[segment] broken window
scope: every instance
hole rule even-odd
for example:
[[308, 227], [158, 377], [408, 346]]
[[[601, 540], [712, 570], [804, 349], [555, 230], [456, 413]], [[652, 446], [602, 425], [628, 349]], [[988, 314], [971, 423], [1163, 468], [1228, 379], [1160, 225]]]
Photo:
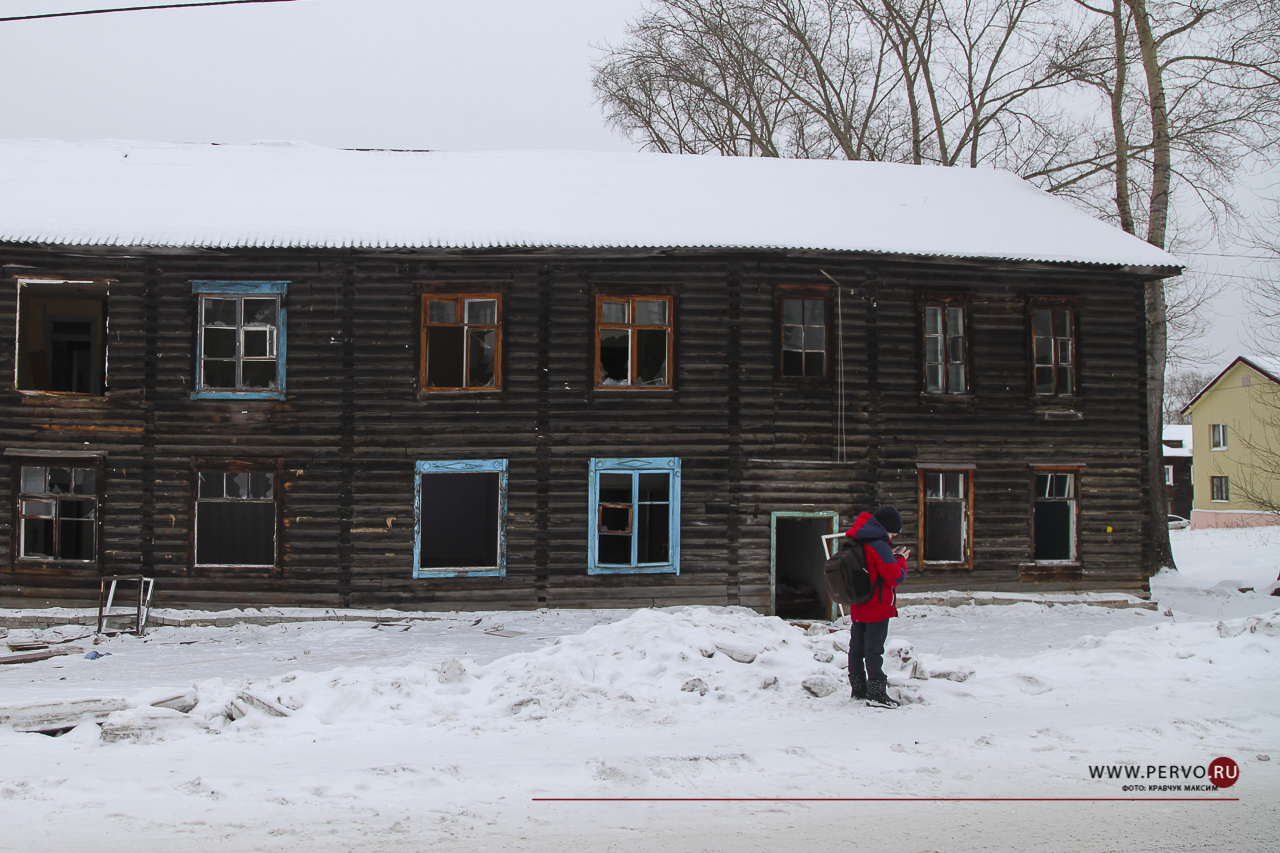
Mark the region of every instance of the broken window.
[[22, 390], [101, 395], [105, 388], [107, 306], [108, 284], [99, 282], [51, 281], [19, 281], [18, 298], [16, 388]]
[[1036, 394], [1044, 396], [1071, 396], [1075, 394], [1073, 311], [1068, 308], [1033, 308], [1034, 381]]
[[1038, 470], [1035, 475], [1034, 526], [1034, 557], [1035, 561], [1060, 562], [1075, 562], [1077, 558], [1076, 530], [1078, 473], [1074, 471], [1048, 470]]
[[96, 467], [72, 467], [64, 465], [21, 465], [18, 470], [19, 478], [18, 515], [20, 527], [19, 558], [25, 560], [92, 562], [96, 559], [96, 548], [98, 489], [98, 471]]
[[925, 305], [924, 310], [924, 353], [925, 393], [944, 394], [964, 394], [968, 389], [967, 352], [965, 324], [965, 306], [951, 303]]
[[589, 573], [648, 572], [678, 572], [679, 558], [680, 460], [673, 458], [592, 459], [589, 478], [591, 534], [589, 544]]
[[507, 460], [464, 460], [444, 462], [417, 462], [416, 467], [416, 543], [413, 577], [502, 576], [506, 569]]
[[199, 398], [240, 397], [284, 398], [285, 311], [282, 302], [286, 282], [192, 282], [198, 297], [197, 390], [192, 396]]
[[922, 559], [925, 563], [940, 564], [967, 564], [969, 560], [970, 524], [970, 472], [966, 470], [922, 470], [920, 474], [923, 509], [921, 524]]
[[627, 297], [597, 296], [597, 388], [671, 388], [670, 367], [672, 352], [671, 297]]
[[427, 390], [466, 390], [496, 388], [500, 386], [500, 318], [501, 296], [497, 294], [455, 295], [428, 294], [423, 296], [421, 387]]
[[808, 298], [788, 298], [781, 299], [782, 361], [782, 375], [786, 377], [809, 378], [824, 378], [827, 374], [827, 338], [826, 299], [822, 297]]
[[255, 470], [237, 466], [233, 468], [201, 468], [196, 471], [197, 489], [195, 508], [195, 565], [200, 566], [224, 566], [269, 567], [277, 563], [277, 538], [278, 500], [277, 477], [275, 470]]
[[1211, 501], [1220, 502], [1230, 502], [1230, 492], [1229, 477], [1225, 476], [1211, 476]]
[[1228, 424], [1211, 424], [1211, 441], [1210, 446], [1211, 450], [1224, 450], [1228, 449]]

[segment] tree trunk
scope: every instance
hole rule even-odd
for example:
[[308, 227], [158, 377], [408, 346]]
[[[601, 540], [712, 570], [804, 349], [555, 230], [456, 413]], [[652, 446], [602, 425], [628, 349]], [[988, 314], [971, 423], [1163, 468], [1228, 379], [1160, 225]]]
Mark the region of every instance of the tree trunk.
[[[1168, 509], [1167, 487], [1164, 481], [1162, 443], [1164, 376], [1167, 354], [1167, 316], [1164, 286], [1160, 279], [1146, 283], [1147, 361], [1148, 468], [1151, 525], [1149, 533], [1148, 571], [1154, 572], [1164, 567], [1175, 568], [1166, 520]], [[1148, 87], [1153, 143], [1152, 182], [1147, 241], [1160, 248], [1165, 248], [1170, 197], [1171, 167], [1171, 151], [1163, 77], [1145, 0], [1125, 0], [1132, 13]]]

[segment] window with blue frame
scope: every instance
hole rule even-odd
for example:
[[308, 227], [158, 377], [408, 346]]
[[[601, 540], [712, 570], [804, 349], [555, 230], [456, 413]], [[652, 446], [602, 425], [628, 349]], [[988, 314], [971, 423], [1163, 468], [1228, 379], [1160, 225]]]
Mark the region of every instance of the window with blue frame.
[[676, 458], [597, 458], [590, 461], [588, 574], [679, 572], [680, 497], [680, 460]]
[[287, 289], [287, 281], [196, 281], [191, 284], [198, 301], [197, 370], [195, 398], [244, 398], [283, 399], [285, 395], [285, 310], [283, 299]]
[[415, 578], [493, 576], [504, 576], [506, 567], [507, 464], [505, 460], [418, 461], [415, 467], [415, 545], [413, 573]]

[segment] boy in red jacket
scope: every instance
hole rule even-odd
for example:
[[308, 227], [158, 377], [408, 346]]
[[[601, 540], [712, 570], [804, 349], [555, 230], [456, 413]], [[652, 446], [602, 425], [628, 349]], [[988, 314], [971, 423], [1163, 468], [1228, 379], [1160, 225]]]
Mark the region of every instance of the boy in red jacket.
[[894, 506], [886, 505], [872, 513], [862, 512], [845, 535], [863, 548], [867, 567], [873, 587], [873, 597], [865, 603], [850, 605], [852, 623], [849, 650], [849, 674], [853, 699], [864, 699], [872, 706], [892, 708], [901, 704], [887, 695], [887, 680], [882, 666], [889, 619], [897, 615], [895, 587], [906, 577], [909, 550], [891, 547], [890, 543], [902, 530], [901, 516]]

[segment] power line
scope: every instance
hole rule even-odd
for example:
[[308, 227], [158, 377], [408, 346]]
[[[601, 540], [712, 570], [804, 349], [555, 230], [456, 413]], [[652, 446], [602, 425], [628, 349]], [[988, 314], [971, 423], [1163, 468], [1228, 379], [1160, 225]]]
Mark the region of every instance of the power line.
[[48, 13], [18, 16], [0, 17], [0, 22], [57, 18], [137, 11], [218, 6], [289, 2], [296, 0], [205, 0], [204, 2], [176, 3], [157, 5], [135, 6], [67, 12]]

